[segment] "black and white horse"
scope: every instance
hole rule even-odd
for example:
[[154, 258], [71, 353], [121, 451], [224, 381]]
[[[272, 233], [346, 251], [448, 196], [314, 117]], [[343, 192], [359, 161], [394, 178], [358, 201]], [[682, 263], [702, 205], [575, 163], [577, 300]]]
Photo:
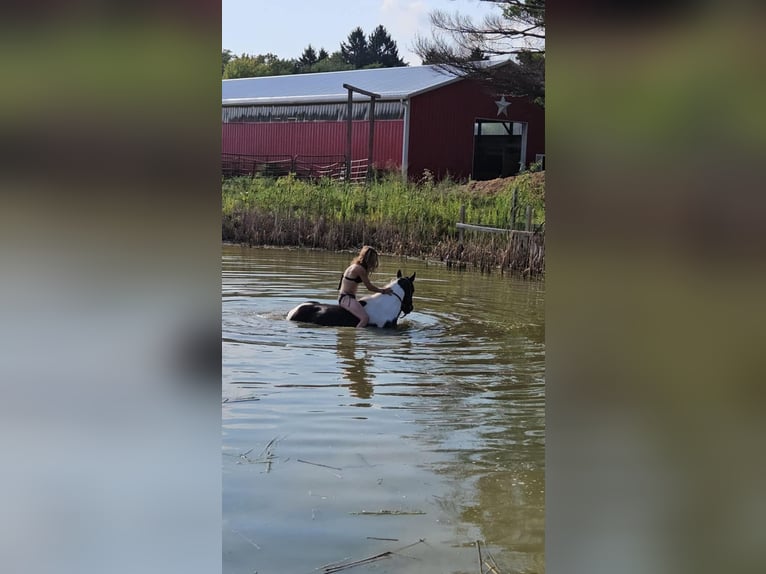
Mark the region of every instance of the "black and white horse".
[[[399, 269], [396, 279], [391, 281], [386, 287], [392, 288], [392, 293], [387, 295], [378, 293], [360, 298], [359, 302], [363, 305], [369, 317], [368, 325], [383, 328], [395, 327], [400, 316], [409, 314], [413, 309], [414, 282], [416, 273], [408, 277], [403, 277]], [[355, 327], [360, 320], [346, 309], [337, 304], [324, 304], [314, 301], [310, 301], [301, 304], [291, 310], [287, 315], [287, 320], [312, 323], [324, 326], [346, 326]]]

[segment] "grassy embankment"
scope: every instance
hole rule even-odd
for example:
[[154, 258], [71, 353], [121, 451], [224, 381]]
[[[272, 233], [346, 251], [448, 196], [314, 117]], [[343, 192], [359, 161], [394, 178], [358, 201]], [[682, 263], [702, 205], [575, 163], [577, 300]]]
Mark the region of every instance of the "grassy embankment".
[[[533, 221], [537, 226], [544, 221], [544, 171], [500, 180], [459, 185], [450, 181], [436, 183], [427, 178], [416, 184], [406, 184], [395, 177], [376, 182], [368, 186], [346, 185], [327, 180], [313, 183], [286, 177], [277, 179], [244, 177], [224, 180], [222, 186], [222, 237], [224, 241], [252, 245], [298, 246], [334, 250], [354, 250], [365, 244], [373, 245], [382, 253], [440, 260], [462, 268], [468, 266], [487, 272], [497, 268], [523, 271], [529, 267], [528, 243], [511, 245], [507, 234], [465, 231], [463, 244], [459, 243], [457, 227], [461, 204], [466, 207], [466, 223], [503, 228], [510, 227], [513, 191], [517, 190], [516, 229], [523, 228], [527, 204], [533, 207]], [[542, 271], [542, 236], [535, 237], [541, 260], [528, 273], [539, 275]]]

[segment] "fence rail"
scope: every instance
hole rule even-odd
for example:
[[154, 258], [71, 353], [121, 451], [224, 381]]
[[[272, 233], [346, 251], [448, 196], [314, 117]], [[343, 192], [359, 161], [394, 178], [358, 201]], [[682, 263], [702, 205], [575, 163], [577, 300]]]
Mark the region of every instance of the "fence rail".
[[[277, 177], [293, 174], [300, 179], [319, 179], [327, 177], [339, 181], [345, 181], [346, 165], [345, 157], [341, 155], [252, 155], [223, 153], [221, 160], [221, 168], [223, 177], [249, 176], [253, 178], [257, 175]], [[366, 179], [368, 171], [368, 159], [360, 159], [351, 161], [350, 179], [351, 183], [363, 183]]]
[[508, 233], [512, 231], [511, 229], [497, 228], [469, 224], [458, 222], [456, 225], [458, 229], [463, 230], [461, 229], [470, 230], [483, 232], [502, 233]]
[[[501, 266], [520, 272], [525, 275], [538, 276], [544, 274], [544, 243], [543, 222], [533, 230], [531, 207], [527, 207], [525, 231], [509, 228], [497, 228], [465, 223], [465, 205], [461, 205], [460, 212], [460, 221], [456, 223], [459, 235], [459, 243], [464, 243], [464, 231], [508, 234], [508, 246], [502, 256]], [[514, 193], [513, 211], [516, 207], [516, 198]], [[512, 223], [516, 218], [512, 216]]]
[[[368, 172], [368, 159], [351, 160], [350, 179], [351, 183], [363, 183], [366, 179]], [[345, 178], [345, 172], [340, 175], [339, 181], [343, 181]]]

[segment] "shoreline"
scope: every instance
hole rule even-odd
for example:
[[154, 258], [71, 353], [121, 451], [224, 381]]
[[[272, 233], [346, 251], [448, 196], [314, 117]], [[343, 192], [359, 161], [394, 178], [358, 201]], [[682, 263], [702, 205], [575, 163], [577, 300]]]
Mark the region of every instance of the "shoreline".
[[[367, 186], [346, 185], [327, 180], [316, 182], [303, 181], [291, 176], [276, 179], [256, 178], [238, 178], [222, 181], [222, 242], [234, 245], [306, 248], [338, 252], [355, 252], [364, 244], [372, 245], [382, 254], [437, 262], [459, 270], [474, 270], [484, 273], [497, 272], [538, 279], [545, 276], [544, 247], [544, 172], [532, 172], [500, 180], [459, 184], [450, 181], [407, 184], [395, 179], [376, 181]], [[471, 226], [457, 227], [464, 222], [470, 222]]]
[[[484, 274], [498, 273], [502, 276], [506, 276], [542, 282], [545, 280], [545, 273], [531, 274], [498, 265], [493, 268], [483, 268], [476, 264], [470, 264], [466, 262], [447, 261], [423, 255], [393, 253], [377, 250], [381, 256], [410, 260], [422, 261], [429, 265], [437, 265], [462, 272], [477, 272]], [[259, 245], [234, 242], [223, 240], [221, 245], [227, 247], [296, 250], [318, 251], [353, 255], [358, 252], [359, 247], [354, 247], [335, 249], [327, 249], [323, 247], [317, 247], [294, 245], [279, 245], [263, 244]]]

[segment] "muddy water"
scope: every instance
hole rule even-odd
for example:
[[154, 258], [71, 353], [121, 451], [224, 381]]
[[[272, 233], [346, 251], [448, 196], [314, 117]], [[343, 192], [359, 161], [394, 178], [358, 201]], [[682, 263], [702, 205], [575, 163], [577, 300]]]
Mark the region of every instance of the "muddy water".
[[223, 569], [224, 573], [295, 574], [322, 572], [325, 565], [381, 556], [346, 571], [435, 574], [480, 572], [476, 541], [480, 541], [483, 559], [493, 558], [500, 572], [544, 572], [544, 284], [450, 270], [436, 264], [384, 257], [372, 281], [382, 285], [400, 269], [408, 275], [417, 271], [415, 309], [395, 331], [305, 326], [284, 320], [287, 310], [308, 299], [332, 302], [339, 277], [352, 255], [316, 251], [223, 247], [223, 434], [222, 441]]

